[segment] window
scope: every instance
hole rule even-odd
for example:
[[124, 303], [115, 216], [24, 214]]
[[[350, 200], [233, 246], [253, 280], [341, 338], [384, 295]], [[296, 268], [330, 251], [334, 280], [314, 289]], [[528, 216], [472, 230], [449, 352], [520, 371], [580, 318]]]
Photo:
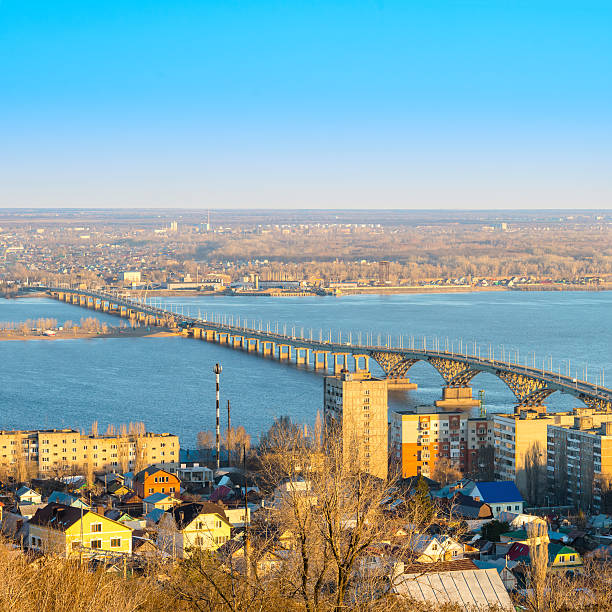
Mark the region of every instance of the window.
[[575, 560], [575, 555], [571, 554], [573, 555], [569, 555], [569, 560], [570, 562], [574, 562]]
[[100, 523], [95, 523], [91, 525], [91, 532], [93, 533], [97, 533], [102, 532], [102, 524]]
[[111, 538], [110, 542], [110, 546], [113, 548], [119, 548], [121, 545], [121, 539], [119, 538]]
[[520, 510], [520, 506], [519, 505], [515, 505], [515, 511], [519, 511]]
[[96, 540], [91, 540], [91, 544], [90, 544], [92, 549], [101, 549], [102, 547], [102, 540], [98, 540], [100, 539]]

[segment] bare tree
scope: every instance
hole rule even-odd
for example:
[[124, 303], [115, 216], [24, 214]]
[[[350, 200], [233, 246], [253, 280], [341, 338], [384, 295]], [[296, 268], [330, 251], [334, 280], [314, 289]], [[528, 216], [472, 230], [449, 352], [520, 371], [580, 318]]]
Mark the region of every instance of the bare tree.
[[431, 475], [432, 479], [438, 482], [443, 486], [445, 486], [450, 483], [458, 481], [462, 476], [461, 471], [454, 466], [448, 458], [443, 457], [436, 461]]
[[538, 441], [533, 441], [529, 447], [525, 455], [524, 467], [526, 488], [527, 492], [527, 499], [530, 505], [540, 505], [542, 498], [543, 488], [545, 484], [544, 480], [545, 474], [544, 470], [545, 466], [544, 462], [545, 456], [541, 443]]

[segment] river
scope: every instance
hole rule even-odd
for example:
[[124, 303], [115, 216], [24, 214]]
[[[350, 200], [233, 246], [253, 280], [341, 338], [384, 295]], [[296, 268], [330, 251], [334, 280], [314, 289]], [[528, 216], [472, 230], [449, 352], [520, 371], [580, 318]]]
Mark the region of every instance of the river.
[[[0, 342], [0, 429], [68, 427], [87, 428], [96, 420], [102, 432], [108, 424], [143, 420], [150, 430], [178, 433], [183, 446], [193, 447], [198, 430], [215, 429], [213, 364], [222, 363], [221, 392], [223, 407], [231, 400], [233, 426], [243, 425], [255, 440], [280, 415], [289, 415], [294, 421], [312, 424], [322, 405], [323, 387], [322, 374], [194, 339], [174, 338], [122, 338]], [[432, 343], [435, 336], [444, 345], [476, 351], [526, 363], [567, 373], [568, 367], [574, 376], [612, 385], [612, 292], [476, 292], [457, 294], [421, 294], [296, 298], [250, 297], [176, 297], [157, 300], [167, 306], [197, 315], [225, 314], [235, 320], [261, 321], [291, 332], [329, 336], [357, 342], [359, 333], [390, 338], [392, 343]], [[0, 299], [0, 322], [52, 317], [61, 322], [95, 316], [117, 326], [120, 319], [45, 298], [26, 298], [15, 300]], [[390, 393], [390, 408], [432, 403], [441, 396], [442, 379], [431, 366], [418, 362], [408, 374], [420, 387], [415, 391]], [[487, 412], [511, 411], [515, 399], [506, 385], [492, 375], [482, 374], [473, 379], [474, 394], [484, 388]], [[556, 393], [546, 400], [550, 410], [569, 409], [578, 403], [573, 397]]]

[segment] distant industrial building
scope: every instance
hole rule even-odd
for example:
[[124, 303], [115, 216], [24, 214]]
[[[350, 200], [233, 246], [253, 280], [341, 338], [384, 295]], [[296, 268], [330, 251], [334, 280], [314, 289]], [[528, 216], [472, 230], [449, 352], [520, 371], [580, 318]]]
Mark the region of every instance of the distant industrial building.
[[119, 280], [124, 282], [137, 283], [141, 282], [141, 275], [140, 271], [124, 271], [119, 274]]

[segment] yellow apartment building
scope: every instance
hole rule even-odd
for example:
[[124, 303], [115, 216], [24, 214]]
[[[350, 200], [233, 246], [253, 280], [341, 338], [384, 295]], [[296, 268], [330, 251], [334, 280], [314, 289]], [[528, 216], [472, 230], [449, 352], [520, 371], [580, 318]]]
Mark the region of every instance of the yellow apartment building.
[[343, 451], [347, 456], [356, 454], [363, 470], [385, 480], [388, 473], [388, 418], [387, 381], [372, 378], [369, 372], [352, 372], [344, 371], [340, 375], [324, 377], [324, 415], [327, 432], [341, 431], [343, 446]]
[[93, 472], [114, 471], [129, 471], [141, 466], [179, 461], [179, 437], [168, 433], [157, 434], [149, 432], [141, 434], [109, 435], [87, 435], [73, 429], [52, 429], [50, 430], [10, 431], [0, 430], [0, 469], [25, 473], [35, 473], [42, 475], [82, 472], [90, 466]]

